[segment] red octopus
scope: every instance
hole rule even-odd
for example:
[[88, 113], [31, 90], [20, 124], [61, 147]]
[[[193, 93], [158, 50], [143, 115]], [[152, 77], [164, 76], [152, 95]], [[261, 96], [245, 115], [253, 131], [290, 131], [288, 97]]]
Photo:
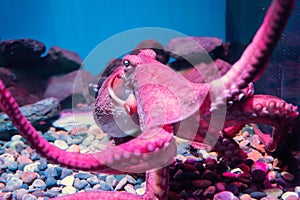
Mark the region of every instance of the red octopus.
[[[250, 95], [245, 93], [251, 82], [258, 80], [267, 66], [268, 62], [286, 24], [294, 4], [294, 0], [273, 0], [262, 25], [257, 32], [252, 41], [240, 58], [226, 74], [215, 80], [205, 83], [191, 83], [164, 65], [155, 60], [155, 53], [151, 50], [143, 50], [137, 55], [128, 55], [123, 58], [123, 65], [114, 72], [103, 84], [95, 103], [94, 117], [98, 125], [103, 129], [115, 122], [114, 117], [122, 115], [120, 119], [127, 120], [125, 127], [116, 129], [112, 136], [122, 137], [128, 134], [133, 135], [134, 138], [122, 144], [109, 148], [97, 153], [82, 154], [78, 153], [66, 152], [52, 145], [41, 136], [37, 132], [22, 114], [16, 102], [0, 80], [0, 107], [11, 119], [20, 132], [26, 139], [30, 146], [51, 162], [63, 166], [74, 169], [100, 173], [121, 174], [135, 172], [146, 172], [146, 192], [142, 195], [137, 195], [124, 192], [104, 191], [79, 193], [60, 197], [54, 199], [122, 199], [126, 200], [135, 199], [168, 199], [169, 176], [168, 167], [176, 153], [176, 147], [173, 136], [183, 137], [190, 140], [202, 142], [211, 138], [215, 139], [222, 132], [227, 135], [234, 136], [245, 124], [252, 123], [266, 124], [273, 127], [273, 131], [271, 135], [258, 132], [268, 151], [274, 151], [279, 142], [286, 137], [289, 130], [298, 116], [297, 107], [287, 103], [280, 98], [268, 95]], [[194, 133], [183, 133], [179, 130], [185, 122], [189, 127], [194, 123], [196, 128]], [[224, 121], [221, 128], [218, 123], [213, 124], [209, 122], [213, 117]], [[241, 101], [237, 100], [240, 94], [246, 94], [246, 98]], [[126, 134], [120, 132], [125, 129]]]

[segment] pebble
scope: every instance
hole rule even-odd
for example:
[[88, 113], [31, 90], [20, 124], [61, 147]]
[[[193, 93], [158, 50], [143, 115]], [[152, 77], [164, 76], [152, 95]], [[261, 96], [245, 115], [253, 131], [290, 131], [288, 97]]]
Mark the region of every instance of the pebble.
[[100, 183], [100, 180], [95, 176], [93, 176], [89, 178], [88, 177], [87, 182], [92, 186], [93, 186]]
[[284, 171], [280, 173], [282, 174], [281, 175], [284, 180], [291, 182], [295, 180], [295, 176], [292, 174], [288, 172]]
[[10, 162], [10, 164], [8, 166], [8, 170], [15, 172], [18, 168], [18, 163], [15, 161], [14, 161]]
[[136, 179], [129, 175], [126, 175], [125, 177], [127, 180], [127, 182], [132, 184], [135, 185], [137, 181], [136, 180]]
[[79, 174], [75, 174], [75, 178], [83, 179], [87, 179], [93, 176], [94, 175], [92, 175], [88, 173], [77, 173]]
[[225, 190], [226, 184], [223, 182], [220, 182], [216, 183], [216, 191], [219, 192], [220, 192]]
[[47, 169], [47, 167], [48, 167], [46, 162], [40, 162], [40, 164], [38, 164], [37, 168], [38, 166], [38, 170], [43, 171]]
[[295, 190], [295, 194], [296, 192], [300, 198], [300, 186], [296, 186], [294, 192]]
[[34, 195], [30, 194], [25, 194], [22, 198], [22, 200], [37, 200], [37, 199]]
[[298, 198], [298, 194], [295, 192], [288, 191], [284, 193], [283, 193], [281, 197], [283, 200], [295, 200], [293, 199], [297, 200]]
[[62, 168], [61, 175], [60, 174], [60, 179], [62, 179], [72, 174], [73, 172], [73, 170], [65, 168]]
[[216, 187], [214, 186], [210, 186], [206, 189], [205, 189], [202, 195], [205, 196], [213, 196], [211, 195], [215, 194], [216, 190]]
[[46, 184], [43, 180], [39, 179], [38, 179], [34, 180], [34, 182], [32, 184], [33, 187], [42, 189], [42, 190], [46, 189]]
[[134, 185], [128, 184], [126, 186], [125, 184], [124, 190], [132, 194], [136, 194], [136, 192], [133, 186]]
[[76, 144], [72, 144], [67, 150], [68, 152], [72, 152], [79, 153], [80, 151], [80, 147]]
[[20, 156], [17, 158], [17, 162], [20, 164], [24, 164], [25, 163], [30, 164], [34, 162], [28, 157], [24, 156]]
[[35, 172], [39, 171], [38, 168], [38, 164], [37, 163], [33, 163], [31, 164], [26, 164], [24, 167], [23, 171]]
[[23, 182], [22, 180], [15, 176], [13, 177], [9, 180], [6, 182], [6, 187], [13, 186], [16, 188], [20, 188], [22, 186]]
[[260, 199], [267, 196], [265, 193], [257, 191], [253, 192], [251, 192], [250, 195], [251, 197], [256, 199]]
[[72, 186], [74, 182], [75, 179], [73, 175], [69, 175], [71, 176], [68, 176], [63, 179], [62, 179], [60, 183], [65, 186]]
[[23, 188], [20, 189], [16, 190], [12, 192], [12, 195], [13, 199], [20, 200], [22, 200], [22, 197], [29, 192], [25, 189]]
[[213, 183], [209, 180], [201, 179], [196, 180], [192, 181], [192, 185], [197, 188], [205, 188], [211, 185]]
[[27, 171], [29, 172], [24, 172], [22, 176], [22, 179], [24, 183], [30, 184], [37, 178], [37, 174], [33, 172]]
[[142, 188], [138, 188], [137, 187], [136, 192], [138, 195], [143, 195], [145, 192], [145, 188], [140, 187]]
[[270, 188], [268, 189], [263, 190], [263, 191], [267, 196], [271, 196], [277, 198], [278, 198], [282, 195], [283, 191], [279, 188]]
[[58, 174], [54, 167], [49, 167], [44, 171], [44, 176], [45, 174], [46, 178], [51, 177], [53, 177], [57, 179], [58, 178], [59, 178]]
[[220, 192], [214, 195], [213, 200], [233, 200], [234, 198], [234, 194], [232, 192], [228, 191], [223, 191], [221, 192]]
[[51, 190], [49, 190], [45, 192], [44, 195], [46, 197], [53, 198], [58, 196], [59, 192], [60, 191]]
[[94, 135], [89, 135], [88, 137], [84, 139], [82, 143], [84, 146], [88, 146], [94, 141], [95, 137]]
[[44, 192], [41, 190], [37, 190], [33, 192], [32, 191], [32, 195], [34, 195], [36, 197], [43, 197], [44, 196]]
[[239, 190], [238, 186], [232, 183], [231, 183], [227, 185], [226, 184], [225, 190], [232, 192], [234, 195], [238, 195], [239, 191]]
[[48, 177], [46, 180], [46, 184], [47, 188], [51, 188], [57, 186], [57, 182], [56, 179], [55, 179], [52, 177]]
[[123, 180], [122, 178], [120, 182], [119, 180], [119, 183], [116, 185], [115, 190], [115, 191], [119, 191], [122, 190], [127, 183], [127, 180], [124, 176]]
[[72, 186], [67, 186], [62, 189], [62, 193], [63, 195], [72, 194], [76, 193], [76, 188], [75, 188]]
[[[244, 194], [240, 196], [239, 199], [242, 200], [252, 200], [252, 197], [248, 194]], [[225, 200], [225, 199], [224, 198], [224, 200]]]
[[269, 171], [266, 176], [266, 179], [271, 182], [276, 181], [277, 177], [277, 173], [274, 171]]
[[112, 187], [116, 185], [117, 181], [115, 177], [116, 176], [111, 175], [107, 175], [109, 176], [106, 176], [105, 181], [110, 187]]
[[[111, 186], [107, 183], [106, 182], [101, 180], [100, 182], [100, 186], [103, 191], [109, 191], [113, 190], [112, 186]], [[99, 184], [95, 185], [94, 187], [98, 185]]]
[[84, 189], [88, 184], [89, 183], [85, 180], [81, 180], [77, 179], [74, 181], [74, 187], [78, 189], [79, 190]]
[[66, 150], [68, 147], [68, 145], [65, 141], [61, 140], [55, 140], [54, 143], [55, 146], [63, 150]]

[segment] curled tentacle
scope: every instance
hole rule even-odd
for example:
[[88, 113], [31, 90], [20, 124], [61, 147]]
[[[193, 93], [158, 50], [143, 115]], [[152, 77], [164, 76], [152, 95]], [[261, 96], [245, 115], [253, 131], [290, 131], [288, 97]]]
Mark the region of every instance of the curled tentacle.
[[214, 81], [210, 84], [212, 88], [219, 87], [218, 84], [224, 84], [225, 90], [225, 94], [223, 97], [222, 95], [218, 97], [212, 106], [214, 110], [220, 105], [224, 104], [226, 97], [227, 101], [232, 99], [239, 94], [241, 89], [245, 88], [250, 82], [255, 81], [260, 77], [266, 68], [269, 61], [277, 43], [280, 38], [284, 28], [287, 23], [289, 17], [294, 4], [294, 0], [274, 0], [269, 8], [265, 17], [263, 23], [255, 35], [252, 41], [243, 53], [241, 57], [223, 77], [219, 80]]
[[235, 126], [239, 124], [253, 123], [258, 124], [264, 124], [273, 127], [272, 134], [264, 134], [261, 132], [256, 132], [260, 137], [265, 145], [267, 150], [272, 151], [276, 149], [278, 143], [286, 136], [288, 132], [290, 127], [292, 127], [293, 123], [299, 115], [297, 107], [287, 103], [281, 99], [273, 96], [263, 95], [255, 95], [250, 98], [236, 104], [229, 108], [228, 113], [226, 117], [226, 121], [225, 126], [228, 127]]

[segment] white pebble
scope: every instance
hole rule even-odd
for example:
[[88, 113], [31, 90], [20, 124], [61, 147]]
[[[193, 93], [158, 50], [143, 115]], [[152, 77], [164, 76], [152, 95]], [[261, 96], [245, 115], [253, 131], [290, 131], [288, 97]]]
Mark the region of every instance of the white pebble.
[[75, 176], [71, 175], [69, 176], [68, 176], [61, 180], [61, 184], [67, 186], [72, 186], [75, 178], [73, 177]]
[[67, 186], [62, 189], [62, 194], [66, 195], [67, 194], [72, 194], [76, 193], [76, 189], [72, 186]]
[[284, 200], [285, 200], [289, 197], [293, 197], [292, 196], [296, 198], [298, 198], [298, 194], [297, 193], [288, 191], [289, 192], [286, 192], [280, 197]]
[[55, 146], [63, 150], [66, 150], [68, 147], [67, 143], [61, 140], [55, 140], [54, 143]]

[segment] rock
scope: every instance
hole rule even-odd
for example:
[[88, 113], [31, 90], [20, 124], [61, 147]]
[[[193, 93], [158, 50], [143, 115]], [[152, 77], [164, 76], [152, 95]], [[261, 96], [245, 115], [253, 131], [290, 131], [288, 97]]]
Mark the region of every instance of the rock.
[[216, 182], [216, 191], [219, 192], [224, 191], [226, 186], [226, 183], [222, 182], [218, 182], [217, 184]]
[[95, 176], [93, 176], [89, 178], [88, 177], [87, 182], [92, 186], [93, 186], [100, 183], [100, 180]]
[[73, 172], [73, 170], [65, 168], [62, 168], [61, 175], [60, 174], [60, 179], [62, 179], [72, 174]]
[[135, 194], [136, 194], [136, 192], [133, 186], [134, 185], [128, 184], [126, 186], [125, 184], [124, 190], [128, 192], [128, 193]]
[[[94, 101], [94, 97], [89, 94], [89, 90], [88, 85], [92, 83], [94, 79], [94, 78], [91, 73], [83, 70], [78, 70], [76, 71], [70, 72], [69, 74], [53, 77], [52, 77], [48, 80], [46, 89], [44, 95], [45, 98], [49, 97], [53, 97], [57, 98], [61, 103], [62, 101], [62, 107], [65, 108], [69, 108], [65, 105], [68, 103], [72, 103], [69, 105], [76, 105], [79, 103], [90, 103]], [[71, 101], [74, 100], [73, 102]]]
[[288, 191], [284, 193], [283, 193], [281, 197], [283, 200], [297, 200], [298, 198], [298, 194], [294, 192]]
[[136, 194], [141, 195], [143, 195], [145, 192], [145, 188], [139, 188], [137, 189], [136, 190]]
[[33, 172], [24, 172], [22, 176], [22, 179], [24, 183], [30, 184], [37, 178], [37, 174]]
[[229, 199], [227, 200], [232, 199], [234, 199], [234, 194], [232, 192], [228, 191], [224, 191], [220, 192], [214, 195], [213, 200], [221, 200], [225, 199], [223, 200], [227, 199], [225, 200]]
[[[39, 122], [44, 121], [48, 119], [57, 115], [59, 110], [59, 103], [57, 99], [53, 98], [49, 98], [42, 100], [30, 105], [27, 105], [20, 108], [20, 109], [23, 114], [31, 123], [32, 124], [38, 126]], [[0, 116], [0, 122], [4, 122], [0, 124], [0, 136], [15, 133], [17, 133], [17, 130], [10, 120], [6, 114], [1, 113]]]
[[22, 200], [22, 198], [26, 193], [27, 195], [28, 191], [26, 189], [23, 188], [13, 191], [12, 195], [13, 197], [13, 199], [20, 200]]
[[21, 68], [19, 67], [26, 68], [30, 67], [34, 64], [39, 64], [40, 60], [41, 60], [41, 56], [46, 50], [46, 48], [44, 44], [36, 40], [30, 39], [21, 39], [17, 40], [10, 40], [0, 41], [0, 63], [4, 66], [10, 68]]
[[46, 180], [46, 186], [47, 188], [51, 188], [57, 186], [57, 182], [56, 179], [55, 179], [52, 177], [48, 177]]
[[23, 171], [26, 172], [30, 172], [28, 171], [33, 172], [39, 171], [38, 170], [38, 166], [37, 168], [38, 164], [36, 163], [29, 164], [23, 163], [26, 164], [24, 167]]
[[108, 175], [107, 177], [106, 175], [105, 181], [109, 186], [110, 184], [110, 188], [111, 187], [115, 186], [117, 182], [116, 178], [112, 175]]
[[37, 166], [40, 171], [43, 171], [47, 169], [47, 167], [48, 167], [46, 162], [41, 162], [41, 163], [37, 165], [39, 166]]
[[[100, 183], [101, 190], [106, 191], [112, 191], [113, 190], [112, 186], [111, 186], [107, 183], [106, 182], [101, 180]], [[97, 186], [96, 184], [94, 187]]]
[[154, 40], [146, 40], [144, 41], [143, 41], [139, 44], [135, 48], [131, 53], [133, 55], [137, 55], [141, 49], [150, 49], [154, 50], [156, 54], [156, 58], [155, 59], [164, 64], [166, 64], [168, 61], [170, 57], [164, 50], [164, 48], [158, 41]]
[[238, 195], [239, 191], [239, 190], [238, 186], [232, 183], [228, 184], [227, 184], [225, 188], [225, 190], [232, 192], [234, 195]]
[[54, 143], [55, 146], [63, 150], [66, 150], [68, 147], [67, 143], [65, 141], [61, 140], [55, 140]]
[[53, 198], [58, 196], [59, 192], [59, 191], [54, 190], [50, 189], [52, 190], [47, 190], [44, 194], [45, 197]]
[[82, 180], [76, 179], [74, 183], [74, 187], [78, 189], [79, 190], [84, 189], [88, 184], [89, 183], [85, 180]]
[[242, 200], [252, 200], [252, 197], [248, 194], [244, 194], [240, 196], [239, 199]]
[[75, 188], [72, 186], [67, 186], [62, 189], [62, 193], [63, 195], [72, 194], [76, 193], [76, 188]]
[[77, 173], [79, 174], [75, 174], [75, 178], [83, 179], [87, 179], [93, 176], [94, 175], [92, 175], [88, 173]]
[[0, 78], [4, 83], [7, 87], [10, 92], [20, 106], [31, 104], [38, 101], [42, 99], [43, 89], [43, 84], [41, 78], [35, 72], [31, 73], [28, 72], [31, 70], [26, 70], [26, 74], [24, 70], [25, 69], [11, 69], [0, 67]]
[[197, 188], [205, 188], [211, 185], [213, 183], [209, 180], [201, 179], [200, 180], [196, 180], [192, 181], [192, 185]]
[[37, 200], [37, 199], [34, 195], [30, 194], [25, 194], [22, 198], [22, 200], [24, 199], [25, 200], [25, 199], [28, 200]]
[[263, 190], [263, 194], [264, 193], [268, 196], [272, 196], [272, 197], [280, 199], [278, 198], [282, 195], [283, 191], [279, 188], [269, 188], [271, 189], [267, 189]]
[[59, 179], [59, 176], [56, 170], [54, 169], [56, 168], [50, 167], [46, 169], [44, 173], [44, 174], [46, 178], [53, 177], [57, 179], [58, 177]]
[[256, 199], [260, 199], [267, 196], [265, 193], [256, 191], [255, 192], [251, 192], [250, 195], [251, 197]]
[[218, 47], [222, 45], [222, 39], [210, 37], [180, 37], [172, 39], [167, 45], [166, 44], [165, 50], [172, 56], [177, 59], [181, 59], [184, 58], [189, 61], [193, 59], [194, 63], [198, 63], [200, 60], [202, 57], [202, 61], [208, 59], [203, 59], [203, 56], [208, 56], [208, 53], [211, 52]]
[[14, 161], [10, 162], [10, 164], [8, 165], [8, 169], [11, 171], [15, 172], [18, 168], [18, 163], [15, 161]]
[[74, 52], [55, 46], [54, 46], [49, 49], [48, 53], [44, 58], [44, 64], [43, 68], [44, 68], [41, 75], [44, 77], [49, 77], [55, 75], [70, 73], [71, 72], [79, 69], [81, 65], [82, 61], [78, 54]]
[[288, 172], [284, 171], [280, 173], [282, 174], [281, 175], [284, 180], [291, 182], [295, 180], [295, 176], [292, 174]]
[[277, 175], [278, 174], [274, 171], [269, 171], [266, 176], [266, 179], [271, 182], [276, 181]]
[[38, 179], [34, 180], [34, 182], [32, 184], [33, 187], [42, 189], [42, 190], [46, 189], [46, 184], [43, 180], [39, 179]]
[[254, 161], [258, 161], [259, 159], [263, 158], [262, 154], [258, 151], [254, 150], [250, 150], [252, 151], [248, 153], [248, 159], [250, 159]]
[[125, 177], [122, 179], [121, 180], [117, 185], [116, 184], [115, 191], [119, 191], [122, 190], [127, 183], [127, 179]]
[[65, 186], [72, 186], [74, 182], [75, 179], [73, 175], [70, 175], [61, 180], [61, 184]]
[[212, 197], [215, 193], [216, 191], [216, 187], [214, 186], [209, 186], [207, 189], [206, 188], [202, 194], [204, 196]]
[[33, 195], [38, 198], [40, 197], [44, 197], [44, 192], [41, 190], [37, 190], [33, 192], [32, 191], [32, 195]]
[[92, 135], [88, 136], [88, 137], [84, 139], [82, 144], [86, 146], [88, 146], [94, 141], [95, 137], [94, 135]]

